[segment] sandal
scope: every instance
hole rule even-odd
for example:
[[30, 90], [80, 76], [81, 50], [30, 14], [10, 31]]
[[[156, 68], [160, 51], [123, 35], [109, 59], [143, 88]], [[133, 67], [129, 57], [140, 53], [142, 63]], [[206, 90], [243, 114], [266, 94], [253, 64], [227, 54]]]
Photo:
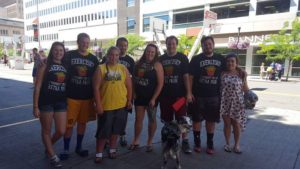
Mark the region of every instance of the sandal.
[[234, 148], [233, 152], [234, 150], [234, 153], [238, 154], [242, 154], [242, 150], [241, 152], [240, 148]]
[[110, 149], [109, 154], [109, 158], [112, 159], [116, 159], [117, 156], [116, 149]]
[[225, 144], [227, 145], [224, 145], [224, 151], [229, 153], [232, 152], [232, 151], [229, 145]]
[[128, 148], [128, 150], [137, 150], [139, 148], [139, 144], [131, 144]]
[[98, 163], [96, 164], [102, 163], [103, 157], [102, 153], [97, 153], [95, 159], [94, 158], [94, 163]]
[[153, 150], [153, 149], [152, 145], [147, 145], [146, 148], [146, 152], [152, 152]]

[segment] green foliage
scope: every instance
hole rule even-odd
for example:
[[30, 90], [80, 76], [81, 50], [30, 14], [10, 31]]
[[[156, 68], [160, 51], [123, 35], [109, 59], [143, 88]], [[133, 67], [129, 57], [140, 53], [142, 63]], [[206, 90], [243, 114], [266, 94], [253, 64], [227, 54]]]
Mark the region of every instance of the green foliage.
[[[177, 50], [177, 51], [186, 54], [184, 55], [188, 55], [188, 54], [190, 51], [196, 39], [196, 37], [194, 36], [186, 36], [185, 34], [181, 34], [177, 37], [179, 41], [178, 43]], [[196, 52], [198, 50], [197, 48]]]
[[4, 54], [4, 44], [2, 43], [0, 43], [0, 56], [3, 56]]
[[127, 50], [128, 54], [129, 54], [133, 56], [135, 55], [135, 53], [139, 48], [144, 46], [145, 44], [145, 38], [136, 34], [128, 34], [124, 36], [126, 37], [124, 38], [127, 38], [128, 42], [128, 52]]
[[[136, 34], [128, 34], [124, 36], [128, 41], [128, 48], [127, 53], [133, 56], [135, 55], [137, 50], [145, 45], [145, 38]], [[103, 46], [103, 52], [106, 53], [106, 51], [109, 47], [117, 45], [116, 44], [117, 37], [115, 38], [110, 40], [105, 44]]]
[[[296, 18], [291, 24], [291, 31], [289, 28], [289, 22], [285, 22], [283, 28], [276, 34], [271, 35], [270, 39], [265, 40], [262, 44], [258, 45], [262, 48], [256, 53], [262, 54], [266, 54], [266, 59], [269, 60], [282, 60], [287, 59], [289, 63], [289, 67], [287, 70], [289, 75], [290, 68], [294, 60], [300, 60], [300, 22], [298, 18]], [[287, 79], [288, 81], [288, 77], [287, 75]]]

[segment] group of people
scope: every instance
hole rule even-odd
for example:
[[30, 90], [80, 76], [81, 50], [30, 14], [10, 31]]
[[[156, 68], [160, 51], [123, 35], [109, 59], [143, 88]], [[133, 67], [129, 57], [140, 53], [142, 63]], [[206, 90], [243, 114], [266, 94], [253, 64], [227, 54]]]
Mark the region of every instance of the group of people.
[[[86, 33], [80, 33], [77, 37], [78, 49], [66, 52], [62, 42], [53, 42], [46, 62], [41, 63], [37, 70], [33, 101], [34, 116], [40, 118], [42, 129], [42, 139], [46, 149], [45, 153], [49, 156], [51, 164], [56, 167], [61, 167], [61, 161], [69, 158], [69, 150], [73, 127], [77, 124], [77, 140], [75, 152], [82, 157], [88, 156], [88, 150], [83, 149], [82, 144], [87, 122], [97, 119], [96, 146], [95, 163], [101, 163], [103, 159], [103, 152], [106, 144], [109, 148], [108, 157], [112, 159], [117, 158], [117, 142], [120, 135], [120, 143], [123, 147], [127, 145], [125, 134], [128, 113], [132, 111], [133, 105], [135, 110], [134, 136], [128, 147], [131, 151], [139, 148], [144, 117], [147, 112], [148, 120], [148, 137], [146, 145], [146, 152], [153, 151], [152, 142], [157, 126], [156, 115], [159, 104], [161, 120], [167, 123], [191, 114], [193, 122], [194, 152], [201, 152], [201, 141], [200, 137], [202, 120], [206, 122], [207, 144], [206, 152], [214, 155], [214, 144], [213, 140], [216, 122], [217, 124], [223, 116], [224, 126], [224, 134], [226, 142], [223, 149], [227, 152], [241, 153], [240, 144], [240, 135], [245, 123], [244, 93], [248, 91], [246, 72], [238, 67], [238, 57], [233, 52], [224, 57], [214, 52], [214, 40], [210, 35], [201, 39], [201, 46], [204, 52], [193, 57], [191, 61], [183, 54], [177, 51], [178, 39], [174, 36], [167, 37], [166, 42], [167, 52], [159, 57], [158, 47], [151, 43], [146, 46], [143, 54], [137, 62], [127, 55], [128, 42], [126, 38], [122, 37], [117, 40], [116, 45], [109, 48], [103, 61], [99, 63], [98, 59], [88, 51], [90, 38]], [[52, 145], [63, 136], [64, 140], [64, 152], [57, 156]], [[182, 150], [186, 153], [192, 153], [189, 143], [187, 134], [182, 134]], [[235, 145], [231, 148], [230, 141], [231, 127], [233, 127]], [[175, 104], [182, 99], [187, 103], [174, 110]], [[51, 126], [53, 119], [55, 123], [55, 132], [51, 135]]]
[[[273, 62], [266, 68], [268, 69], [265, 69], [265, 64], [266, 63], [262, 62], [260, 68], [260, 77], [261, 79], [272, 80], [277, 80], [281, 81], [281, 78], [284, 72], [284, 68], [283, 68], [282, 64]], [[277, 74], [277, 79], [276, 77]]]

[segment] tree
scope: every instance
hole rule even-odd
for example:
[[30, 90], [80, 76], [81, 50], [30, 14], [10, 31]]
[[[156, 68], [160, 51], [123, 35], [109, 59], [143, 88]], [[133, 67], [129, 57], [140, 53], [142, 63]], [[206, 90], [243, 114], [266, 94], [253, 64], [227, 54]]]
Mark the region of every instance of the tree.
[[[177, 51], [186, 54], [184, 55], [188, 55], [196, 39], [196, 37], [194, 36], [186, 36], [185, 34], [181, 34], [177, 37], [179, 41], [178, 44], [178, 46]], [[196, 52], [198, 50], [197, 48]]]
[[133, 56], [135, 55], [137, 50], [145, 45], [145, 38], [136, 34], [128, 34], [126, 35], [125, 36], [125, 37], [128, 41], [128, 53]]
[[285, 22], [283, 27], [278, 33], [278, 34], [271, 35], [271, 37], [263, 42], [263, 43], [259, 45], [262, 48], [257, 52], [261, 54], [266, 54], [266, 59], [269, 60], [281, 60], [286, 59], [288, 62], [288, 67], [287, 72], [286, 81], [288, 81], [289, 73], [294, 60], [300, 60], [300, 22], [298, 18], [296, 18], [291, 24], [291, 30], [287, 29], [289, 28], [289, 22]]
[[[145, 45], [145, 38], [136, 34], [128, 34], [124, 36], [128, 41], [128, 48], [127, 53], [134, 57], [137, 53], [138, 50]], [[103, 49], [104, 47], [104, 51], [106, 54], [107, 49], [112, 46], [115, 46], [116, 44], [117, 36], [116, 38], [109, 40], [108, 43], [104, 44]]]

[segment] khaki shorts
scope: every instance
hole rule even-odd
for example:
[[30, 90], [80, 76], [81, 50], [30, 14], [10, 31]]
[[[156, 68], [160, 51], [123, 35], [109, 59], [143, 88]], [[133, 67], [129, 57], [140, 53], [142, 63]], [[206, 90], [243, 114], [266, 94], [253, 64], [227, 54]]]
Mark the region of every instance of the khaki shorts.
[[76, 123], [87, 123], [88, 121], [92, 121], [96, 119], [96, 113], [93, 99], [83, 100], [77, 100], [68, 98], [67, 101], [67, 127], [73, 127]]

